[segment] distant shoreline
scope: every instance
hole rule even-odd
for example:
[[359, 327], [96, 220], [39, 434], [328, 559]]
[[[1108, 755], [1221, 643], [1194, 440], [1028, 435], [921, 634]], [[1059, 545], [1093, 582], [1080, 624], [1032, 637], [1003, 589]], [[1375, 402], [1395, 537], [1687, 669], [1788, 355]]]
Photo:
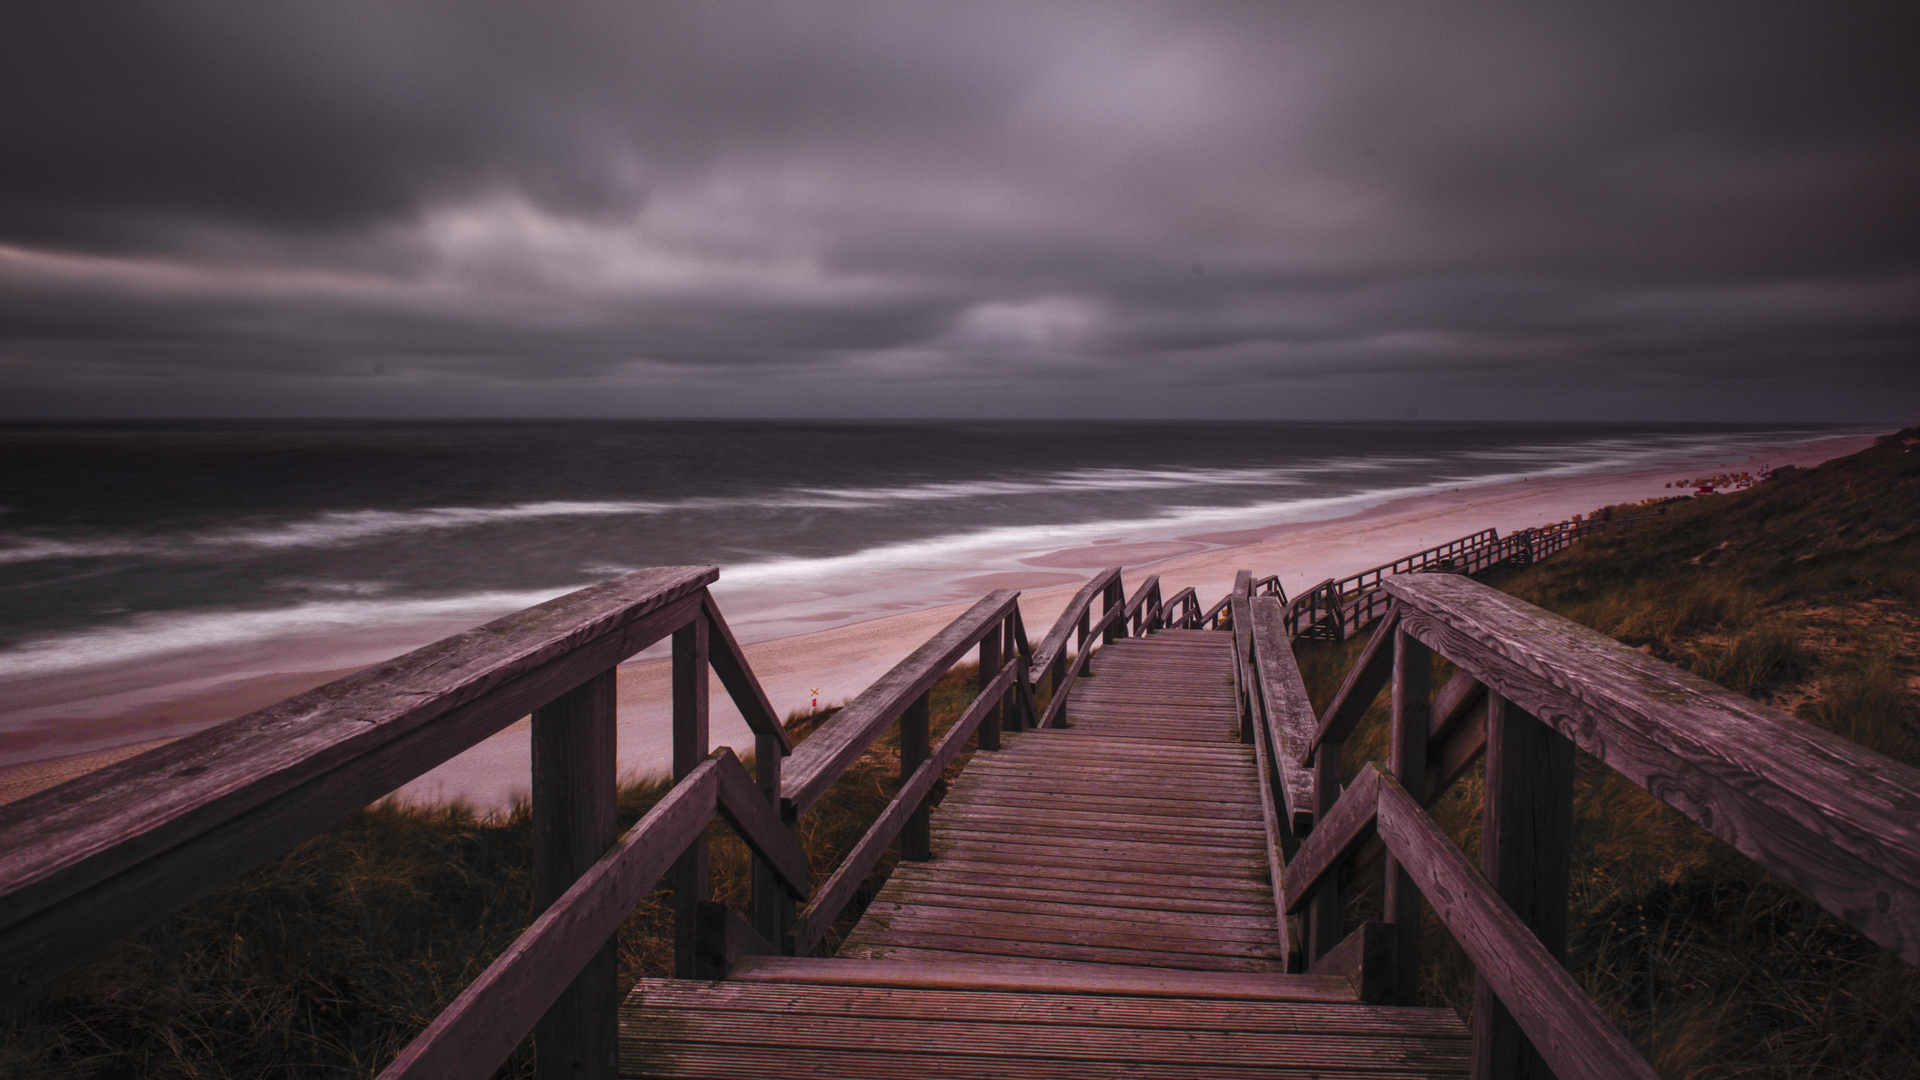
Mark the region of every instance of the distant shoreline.
[[[1377, 565], [1427, 546], [1490, 527], [1506, 531], [1560, 520], [1610, 504], [1675, 493], [1661, 486], [1677, 476], [1675, 466], [1514, 482], [1396, 499], [1337, 518], [1193, 535], [1171, 541], [1109, 545], [1124, 566], [1129, 587], [1149, 573], [1161, 575], [1164, 594], [1192, 585], [1209, 602], [1225, 592], [1238, 568], [1278, 573], [1290, 593], [1319, 581]], [[147, 707], [77, 721], [100, 741], [73, 753], [54, 753], [0, 769], [0, 803], [17, 798], [339, 677], [356, 668], [317, 665], [241, 679]], [[744, 648], [779, 712], [805, 708], [817, 686], [821, 702], [848, 699], [958, 613], [970, 599], [747, 644]], [[524, 720], [402, 788], [402, 798], [424, 801], [464, 800], [484, 809], [502, 809], [527, 788], [527, 734]], [[1065, 548], [1025, 560], [1034, 571], [976, 575], [953, 583], [974, 593], [995, 587], [1023, 588], [1022, 611], [1030, 636], [1039, 638], [1091, 568], [1112, 564], [1099, 543]], [[667, 665], [647, 657], [622, 666], [620, 696], [620, 768], [625, 775], [645, 775], [665, 769]], [[1823, 438], [1734, 460], [1700, 459], [1678, 468], [1754, 471], [1762, 464], [1809, 466], [1871, 445], [1873, 434]], [[744, 726], [716, 687], [713, 722], [713, 744], [751, 748]]]

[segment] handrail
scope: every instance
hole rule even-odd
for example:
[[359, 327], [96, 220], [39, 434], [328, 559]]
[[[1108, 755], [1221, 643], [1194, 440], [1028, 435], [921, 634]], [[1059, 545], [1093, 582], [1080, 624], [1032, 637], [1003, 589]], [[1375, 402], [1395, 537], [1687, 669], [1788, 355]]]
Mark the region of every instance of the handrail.
[[[489, 1075], [545, 1014], [542, 1060], [585, 1061], [613, 1030], [619, 999], [610, 937], [661, 875], [675, 868], [676, 971], [695, 962], [705, 878], [704, 829], [715, 812], [730, 821], [753, 855], [755, 908], [807, 897], [811, 868], [776, 805], [782, 756], [792, 744], [707, 588], [719, 575], [713, 566], [641, 570], [527, 609], [0, 808], [0, 992], [16, 996], [338, 821], [531, 712], [532, 718], [535, 901], [547, 905], [532, 927], [411, 1044], [385, 1076]], [[615, 666], [669, 634], [672, 638], [675, 786], [626, 838], [615, 837]], [[731, 695], [755, 737], [756, 777], [750, 778], [729, 749], [707, 756], [708, 668]]]
[[1285, 904], [1289, 912], [1304, 906], [1316, 887], [1371, 832], [1376, 832], [1434, 905], [1436, 913], [1557, 1076], [1569, 1080], [1615, 1080], [1626, 1076], [1653, 1080], [1657, 1076], [1515, 912], [1490, 886], [1396, 779], [1369, 762], [1319, 829], [1304, 843], [1289, 868]]
[[795, 898], [805, 898], [808, 888], [807, 858], [796, 840], [788, 834], [731, 751], [722, 747], [680, 782], [554, 903], [382, 1071], [378, 1080], [490, 1075], [520, 1042], [689, 845], [703, 835], [715, 812], [722, 814], [754, 851], [778, 869], [782, 883]]
[[868, 746], [967, 652], [975, 647], [989, 632], [996, 632], [1016, 605], [1018, 592], [1000, 589], [990, 593], [875, 682], [796, 747], [786, 765], [781, 794], [791, 813], [804, 813]]
[[796, 919], [788, 937], [786, 953], [798, 956], [809, 955], [905, 826], [914, 809], [923, 803], [946, 767], [950, 765], [962, 747], [1016, 681], [1017, 665], [1007, 664], [981, 692], [929, 756], [906, 781], [875, 822]]
[[1094, 598], [1104, 594], [1120, 579], [1121, 567], [1116, 566], [1103, 569], [1088, 580], [1068, 603], [1038, 648], [1033, 650], [1032, 668], [1037, 673], [1048, 671], [1062, 655], [1074, 627], [1088, 611]]
[[[642, 570], [516, 613], [0, 808], [0, 992], [17, 995], [325, 828], [701, 616], [708, 608], [705, 589], [719, 574], [713, 566]], [[753, 698], [737, 702], [757, 734], [765, 733], [767, 715]], [[730, 634], [719, 634], [719, 655], [737, 657]], [[777, 754], [760, 766], [778, 768]]]
[[1403, 605], [1402, 621], [1407, 632], [1622, 774], [1653, 793], [1906, 961], [1920, 966], [1920, 771], [1613, 641], [1603, 635], [1465, 578], [1432, 576], [1394, 580], [1387, 586]]
[[1312, 775], [1301, 762], [1305, 747], [1316, 731], [1316, 719], [1284, 625], [1284, 610], [1280, 598], [1271, 595], [1254, 598], [1250, 603], [1253, 680], [1270, 745], [1268, 749], [1290, 831], [1295, 837], [1310, 828], [1313, 810]]
[[[1490, 1020], [1476, 1026], [1476, 1053], [1510, 1063], [1531, 1043], [1560, 1077], [1653, 1075], [1564, 971], [1576, 746], [1660, 798], [1907, 962], [1920, 965], [1920, 772], [1458, 574], [1409, 574], [1382, 582], [1394, 608], [1353, 666], [1301, 763], [1314, 768], [1316, 819], [1288, 865], [1283, 910], [1308, 913], [1306, 956], [1316, 962], [1338, 941], [1341, 881], [1386, 854], [1385, 920], [1395, 931], [1394, 996], [1411, 1001], [1423, 896], [1478, 968]], [[1425, 811], [1474, 759], [1486, 759], [1480, 870], [1476, 872]], [[1338, 759], [1353, 722], [1392, 682], [1391, 774], [1369, 764], [1345, 791], [1338, 790]], [[1435, 654], [1455, 664], [1453, 679], [1431, 694], [1428, 677]]]

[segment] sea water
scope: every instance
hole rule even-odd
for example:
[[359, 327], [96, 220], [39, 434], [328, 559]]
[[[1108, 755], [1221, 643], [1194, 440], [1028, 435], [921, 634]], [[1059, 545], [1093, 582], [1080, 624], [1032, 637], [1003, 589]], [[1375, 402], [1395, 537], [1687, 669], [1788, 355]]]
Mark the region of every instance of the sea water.
[[[996, 571], [1036, 574], [1046, 552], [1101, 542], [1181, 541], [1199, 551], [1219, 532], [1331, 517], [1424, 492], [1742, 454], [1839, 433], [1834, 428], [1759, 426], [953, 422], [880, 423], [546, 421], [401, 423], [293, 422], [8, 426], [0, 438], [0, 686], [39, 686], [92, 672], [134, 673], [147, 662], [204, 663], [207, 677], [289, 667], [281, 652], [322, 650], [306, 667], [358, 664], [640, 566], [714, 563], [723, 571], [717, 591], [743, 639], [764, 638], [979, 594], [966, 583]], [[46, 695], [0, 700], [0, 727], [19, 700], [46, 712]]]

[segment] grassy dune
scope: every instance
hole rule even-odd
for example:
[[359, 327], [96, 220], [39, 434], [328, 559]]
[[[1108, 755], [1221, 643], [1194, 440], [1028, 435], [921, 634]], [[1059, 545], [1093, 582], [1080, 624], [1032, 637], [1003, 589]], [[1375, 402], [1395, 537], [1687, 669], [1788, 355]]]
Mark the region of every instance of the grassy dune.
[[[1920, 449], [1907, 453], [1911, 430], [1862, 453], [1731, 495], [1668, 503], [1654, 522], [1587, 540], [1536, 566], [1491, 579], [1497, 587], [1914, 766], [1920, 759]], [[1582, 755], [1577, 792], [1572, 962], [1589, 991], [1666, 1077], [1883, 1077], [1920, 1075], [1920, 971], [1909, 968], [1648, 794]], [[1424, 997], [1471, 1013], [1471, 967], [1431, 917]], [[1482, 780], [1471, 773], [1437, 806], [1437, 817], [1476, 860]], [[1327, 703], [1362, 642], [1303, 650], [1303, 668], [1317, 704]], [[1386, 756], [1385, 695], [1349, 747], [1348, 770]]]

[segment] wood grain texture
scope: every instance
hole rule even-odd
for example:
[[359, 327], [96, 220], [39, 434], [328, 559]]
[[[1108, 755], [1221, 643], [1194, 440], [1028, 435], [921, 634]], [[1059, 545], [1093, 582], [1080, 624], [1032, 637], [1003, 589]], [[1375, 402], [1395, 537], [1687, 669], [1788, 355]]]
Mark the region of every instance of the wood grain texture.
[[710, 661], [714, 671], [750, 729], [758, 736], [771, 737], [778, 745], [781, 756], [791, 752], [793, 743], [727, 624], [716, 601], [709, 592], [703, 598], [703, 609], [709, 622]]
[[711, 566], [641, 571], [537, 606], [0, 808], [0, 994], [19, 994], [368, 804], [655, 641], [697, 614], [701, 590], [718, 574]]
[[1285, 894], [1285, 910], [1290, 913], [1298, 910], [1342, 859], [1370, 834], [1374, 826], [1375, 808], [1381, 775], [1376, 766], [1368, 764], [1331, 809], [1320, 817], [1313, 832], [1301, 845], [1288, 867]]
[[[709, 743], [709, 625], [705, 619], [697, 619], [673, 632], [671, 656], [672, 693], [673, 775], [676, 781], [686, 777], [707, 758]], [[673, 868], [672, 877], [676, 976], [691, 977], [696, 966], [697, 904], [709, 898], [710, 881], [708, 839], [704, 833], [692, 840]]]
[[[956, 989], [929, 987], [731, 980], [713, 984], [648, 980], [637, 986], [623, 1014], [623, 1070], [631, 1075], [831, 1077], [1316, 1077], [1331, 1080], [1359, 1077], [1461, 1076], [1467, 1067], [1459, 1021], [1437, 1010], [1396, 1010], [1338, 1002], [1274, 1000], [1252, 998]], [[729, 1037], [744, 1029], [757, 1033], [749, 1042]], [[1088, 965], [1056, 965], [1062, 972], [1077, 972]]]
[[1202, 997], [1219, 1001], [1280, 1001], [1340, 1004], [1358, 1000], [1346, 977], [1192, 972], [1111, 965], [1051, 965], [977, 962], [928, 963], [924, 962], [752, 957], [736, 962], [726, 978], [740, 982], [936, 989], [1140, 997]]
[[729, 761], [736, 770], [742, 768], [724, 748], [680, 781], [596, 863], [412, 1041], [380, 1075], [382, 1080], [490, 1075], [671, 866], [683, 850], [704, 831], [716, 808], [717, 775]]
[[1379, 775], [1376, 826], [1393, 855], [1414, 878], [1429, 904], [1561, 1080], [1615, 1080], [1632, 1077], [1652, 1080], [1656, 1075], [1540, 941], [1502, 901], [1428, 815], [1392, 776]]
[[[616, 674], [611, 668], [532, 713], [531, 729], [534, 903], [541, 910], [558, 900], [617, 840], [615, 755], [616, 743]], [[616, 1066], [617, 1012], [622, 995], [617, 984], [617, 949], [610, 940], [597, 951], [537, 1023], [535, 1030], [537, 1075], [543, 1080], [612, 1080]]]
[[1046, 671], [1064, 656], [1074, 630], [1089, 610], [1094, 599], [1104, 594], [1111, 585], [1120, 578], [1121, 568], [1117, 566], [1104, 568], [1089, 579], [1069, 601], [1046, 636], [1033, 652], [1033, 667], [1035, 671]]
[[998, 696], [1010, 686], [1018, 670], [1007, 664], [977, 697], [960, 719], [943, 736], [939, 744], [904, 782], [896, 795], [819, 890], [812, 901], [794, 919], [788, 944], [794, 955], [809, 955], [882, 857], [915, 809], [923, 804], [942, 773], [958, 755], [966, 741], [991, 713]]
[[1397, 608], [1390, 608], [1374, 631], [1372, 637], [1350, 670], [1299, 759], [1300, 765], [1311, 766], [1313, 755], [1323, 742], [1343, 743], [1385, 686], [1392, 672], [1393, 652], [1391, 646], [1397, 621]]
[[1410, 631], [1481, 681], [1734, 847], [1911, 964], [1920, 964], [1920, 772], [1466, 578], [1446, 574], [1394, 578], [1387, 586], [1401, 601]]
[[[1481, 834], [1481, 871], [1495, 891], [1559, 962], [1566, 964], [1573, 837], [1574, 747], [1566, 738], [1494, 694], [1489, 697], [1486, 719], [1486, 775]], [[1551, 1080], [1551, 1071], [1520, 1030], [1485, 977], [1475, 977], [1475, 1075], [1482, 1080]]]
[[[1020, 734], [998, 753], [975, 755], [934, 816], [932, 861], [898, 867], [840, 949], [840, 957], [916, 959], [932, 954], [1014, 963], [1039, 961], [1147, 965], [1230, 971], [1284, 970], [1285, 956], [1272, 885], [1277, 873], [1255, 752], [1233, 740], [1231, 693], [1214, 700], [1210, 729], [1192, 739], [1169, 739], [1169, 722], [1156, 716], [1150, 699], [1127, 733], [1045, 729]], [[1123, 684], [1176, 653], [1176, 668], [1197, 660], [1231, 673], [1232, 637], [1214, 633], [1183, 640], [1154, 636], [1117, 641], [1095, 653], [1099, 672], [1078, 685], [1093, 688]], [[1090, 642], [1125, 609], [1118, 605], [1089, 627]]]
[[1390, 1004], [1397, 973], [1394, 961], [1397, 939], [1392, 927], [1380, 922], [1365, 922], [1312, 964], [1311, 975], [1344, 978], [1359, 1001], [1369, 1004]]
[[785, 765], [782, 796], [795, 812], [805, 812], [883, 730], [988, 633], [998, 633], [1000, 623], [1015, 604], [1018, 593], [998, 589], [982, 599], [876, 681], [797, 746]]
[[[1399, 626], [1394, 631], [1394, 669], [1392, 681], [1389, 760], [1392, 775], [1403, 784], [1424, 788], [1430, 727], [1432, 657], [1430, 650]], [[1383, 919], [1392, 926], [1396, 935], [1394, 989], [1396, 1003], [1409, 1006], [1416, 1001], [1423, 910], [1419, 891], [1411, 875], [1390, 855], [1385, 869]]]
[[1267, 596], [1254, 599], [1250, 607], [1257, 683], [1266, 711], [1273, 763], [1278, 771], [1285, 812], [1295, 832], [1304, 832], [1312, 820], [1313, 781], [1310, 769], [1302, 764], [1318, 726], [1284, 623], [1284, 607], [1277, 598]]

